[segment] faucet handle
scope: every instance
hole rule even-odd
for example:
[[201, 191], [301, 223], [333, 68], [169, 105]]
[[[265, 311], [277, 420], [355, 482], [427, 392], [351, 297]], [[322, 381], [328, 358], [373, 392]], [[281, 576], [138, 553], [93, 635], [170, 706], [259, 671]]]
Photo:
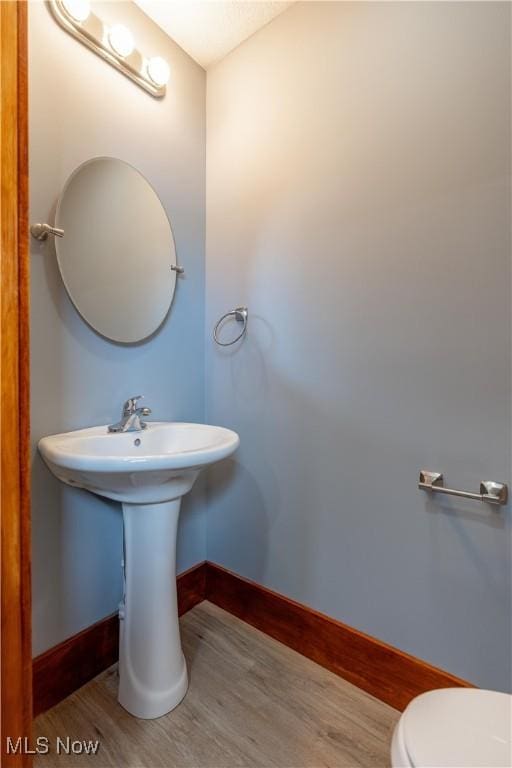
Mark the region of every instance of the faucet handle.
[[139, 395], [130, 398], [124, 403], [123, 408], [123, 416], [127, 416], [132, 414], [136, 411], [137, 407], [137, 402], [145, 397], [143, 395]]

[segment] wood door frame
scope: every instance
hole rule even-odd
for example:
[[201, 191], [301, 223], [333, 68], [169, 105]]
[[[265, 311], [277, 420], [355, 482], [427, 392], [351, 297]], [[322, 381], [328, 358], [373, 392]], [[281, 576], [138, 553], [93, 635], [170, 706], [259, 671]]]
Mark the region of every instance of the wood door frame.
[[1, 597], [1, 765], [29, 767], [31, 760], [24, 742], [16, 754], [7, 754], [8, 736], [15, 741], [19, 737], [30, 739], [32, 718], [31, 655], [30, 513], [29, 376], [29, 259], [28, 226], [28, 102], [27, 3], [23, 0], [14, 2], [0, 2], [0, 150], [1, 154], [0, 253], [0, 479]]

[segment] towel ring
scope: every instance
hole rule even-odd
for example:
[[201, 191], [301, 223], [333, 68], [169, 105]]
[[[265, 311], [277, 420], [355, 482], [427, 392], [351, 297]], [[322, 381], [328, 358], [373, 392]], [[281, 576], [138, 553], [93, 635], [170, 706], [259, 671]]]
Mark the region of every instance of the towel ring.
[[[246, 333], [248, 321], [248, 308], [241, 306], [243, 307], [238, 307], [224, 314], [217, 322], [213, 331], [213, 339], [218, 345], [226, 347], [234, 344], [242, 338]], [[238, 323], [244, 323], [241, 332], [232, 340], [228, 342], [223, 342], [218, 339], [218, 329], [225, 319], [233, 315]]]

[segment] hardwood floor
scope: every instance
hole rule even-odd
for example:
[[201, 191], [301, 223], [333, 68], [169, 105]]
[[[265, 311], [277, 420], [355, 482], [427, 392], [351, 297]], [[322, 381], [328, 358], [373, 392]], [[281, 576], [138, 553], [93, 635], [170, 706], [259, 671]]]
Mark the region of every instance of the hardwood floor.
[[[181, 618], [182, 640], [190, 675], [190, 688], [182, 704], [168, 715], [153, 721], [137, 720], [124, 711], [116, 701], [117, 677], [115, 665], [65, 700], [35, 720], [34, 737], [49, 737], [50, 753], [36, 757], [35, 768], [83, 766], [137, 768], [233, 768], [249, 766], [261, 768], [309, 768], [355, 766], [384, 768], [389, 765], [389, 746], [392, 728], [400, 715], [397, 711], [210, 603], [205, 601]], [[97, 755], [56, 754], [56, 739], [101, 740]]]

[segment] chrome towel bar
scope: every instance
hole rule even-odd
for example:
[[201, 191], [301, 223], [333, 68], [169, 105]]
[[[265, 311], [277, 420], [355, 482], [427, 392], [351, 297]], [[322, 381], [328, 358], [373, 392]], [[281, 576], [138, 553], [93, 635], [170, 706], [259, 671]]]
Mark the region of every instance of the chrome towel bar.
[[508, 498], [508, 487], [506, 484], [493, 481], [482, 481], [480, 484], [480, 492], [476, 493], [444, 487], [443, 482], [444, 482], [442, 473], [421, 470], [419, 474], [419, 479], [418, 488], [433, 493], [445, 494], [488, 503], [495, 505], [506, 505]]

